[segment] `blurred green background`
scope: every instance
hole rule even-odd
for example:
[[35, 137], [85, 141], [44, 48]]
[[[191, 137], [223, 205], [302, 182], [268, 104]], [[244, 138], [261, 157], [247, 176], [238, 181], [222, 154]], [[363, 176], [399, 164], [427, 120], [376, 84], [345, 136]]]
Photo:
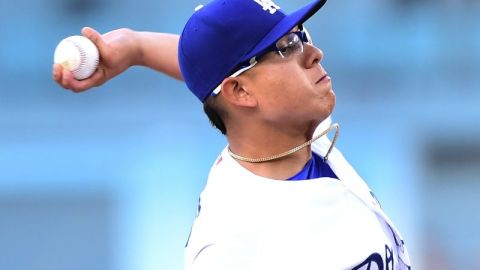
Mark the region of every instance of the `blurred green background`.
[[[124, 270], [183, 269], [183, 250], [195, 214], [198, 197], [205, 183], [210, 166], [227, 141], [209, 125], [200, 104], [182, 83], [145, 68], [135, 67], [101, 87], [81, 94], [74, 94], [59, 87], [50, 78], [55, 45], [65, 37], [78, 34], [83, 26], [91, 26], [103, 33], [123, 26], [141, 30], [179, 33], [196, 6], [207, 1], [95, 0], [0, 0], [0, 224], [0, 270], [31, 270]], [[480, 176], [480, 0], [331, 0], [307, 25], [315, 41], [325, 54], [323, 65], [332, 77], [338, 103], [332, 119], [341, 124], [341, 136], [337, 145], [347, 158], [374, 190], [386, 211], [403, 233], [416, 269], [442, 270], [480, 269], [479, 206]], [[284, 10], [291, 11], [309, 2], [305, 0], [277, 0]]]

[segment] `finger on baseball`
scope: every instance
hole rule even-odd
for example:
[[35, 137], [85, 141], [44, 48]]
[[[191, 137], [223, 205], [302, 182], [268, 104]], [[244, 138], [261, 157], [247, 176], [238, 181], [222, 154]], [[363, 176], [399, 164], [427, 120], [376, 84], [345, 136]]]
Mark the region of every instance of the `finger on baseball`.
[[64, 73], [65, 78], [64, 83], [67, 88], [76, 93], [82, 92], [83, 91], [89, 88], [89, 87], [85, 85], [86, 83], [86, 81], [80, 81], [75, 79], [71, 73], [67, 74]]
[[71, 81], [73, 80], [73, 76], [72, 76], [71, 72], [65, 69], [63, 69], [62, 72], [61, 85], [66, 89], [71, 89]]
[[70, 81], [69, 87], [72, 91], [77, 93], [85, 91], [97, 86], [101, 85], [105, 81], [104, 77], [105, 77], [102, 71], [102, 70], [97, 69], [92, 76], [86, 79], [82, 80], [78, 80], [72, 79], [74, 80]]
[[81, 92], [88, 90], [98, 85], [99, 85], [99, 79], [100, 77], [98, 73], [94, 73], [90, 78], [79, 81], [75, 81], [74, 84], [74, 88], [72, 89], [73, 91], [78, 93]]
[[66, 89], [70, 89], [69, 88], [68, 80], [69, 81], [68, 75], [72, 73], [71, 72], [63, 68], [63, 66], [59, 64], [54, 64], [53, 78], [59, 85]]
[[61, 83], [64, 88], [70, 90], [74, 92], [80, 92], [84, 90], [79, 87], [79, 81], [75, 79], [72, 73], [68, 70], [64, 69], [62, 75], [62, 81]]
[[53, 64], [52, 73], [53, 80], [54, 80], [58, 83], [62, 82], [61, 81], [62, 75], [62, 66], [59, 64]]
[[101, 85], [105, 80], [105, 76], [104, 69], [102, 68], [97, 68], [97, 70], [93, 73], [91, 77], [87, 79], [89, 84], [88, 83], [89, 88]]
[[84, 27], [82, 30], [82, 35], [86, 37], [92, 41], [96, 46], [100, 52], [101, 56], [105, 50], [107, 46], [107, 45], [100, 34], [94, 29], [90, 27]]

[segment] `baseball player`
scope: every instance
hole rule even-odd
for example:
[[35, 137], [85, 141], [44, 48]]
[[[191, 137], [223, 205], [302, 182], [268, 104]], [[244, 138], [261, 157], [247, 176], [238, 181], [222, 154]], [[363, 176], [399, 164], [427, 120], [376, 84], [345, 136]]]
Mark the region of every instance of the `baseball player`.
[[99, 47], [102, 61], [99, 68], [92, 78], [82, 81], [74, 81], [69, 73], [56, 64], [53, 71], [54, 80], [66, 88], [78, 92], [102, 84], [133, 65], [144, 65], [185, 81], [189, 89], [204, 105], [204, 109], [212, 124], [227, 136], [228, 144], [212, 166], [206, 186], [200, 197], [199, 211], [186, 246], [185, 259], [186, 269], [228, 270], [237, 269], [351, 269], [374, 270], [411, 269], [403, 238], [381, 208], [366, 184], [334, 146], [336, 135], [331, 142], [324, 134], [339, 129], [329, 118], [336, 102], [331, 79], [321, 64], [323, 52], [314, 45], [304, 23], [324, 5], [326, 0], [316, 0], [290, 14], [284, 13], [278, 5], [269, 0], [215, 0], [202, 7], [198, 7], [186, 24], [180, 36], [157, 33], [137, 32], [127, 29], [120, 29], [101, 36], [89, 27], [82, 32]]

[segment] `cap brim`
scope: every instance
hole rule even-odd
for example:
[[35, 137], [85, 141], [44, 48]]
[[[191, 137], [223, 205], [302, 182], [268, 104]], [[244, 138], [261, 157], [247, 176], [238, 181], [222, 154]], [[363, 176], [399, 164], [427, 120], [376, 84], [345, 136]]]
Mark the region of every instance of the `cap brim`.
[[288, 15], [279, 22], [249, 53], [242, 58], [242, 61], [249, 61], [252, 57], [260, 55], [269, 47], [286, 34], [291, 31], [291, 29], [298, 25], [303, 23], [307, 20], [321, 8], [325, 4], [327, 0], [317, 0], [312, 2], [292, 13]]

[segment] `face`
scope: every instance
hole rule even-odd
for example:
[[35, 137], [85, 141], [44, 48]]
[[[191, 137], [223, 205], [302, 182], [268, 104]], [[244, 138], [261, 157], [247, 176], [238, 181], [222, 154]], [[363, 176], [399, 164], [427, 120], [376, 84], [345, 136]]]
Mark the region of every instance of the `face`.
[[282, 58], [278, 52], [270, 52], [263, 56], [257, 65], [243, 74], [244, 85], [257, 100], [259, 115], [265, 123], [277, 126], [282, 128], [305, 129], [315, 128], [318, 124], [330, 115], [335, 105], [335, 97], [330, 78], [320, 63], [323, 57], [323, 52], [319, 49], [310, 44], [304, 43], [304, 48], [302, 52]]

